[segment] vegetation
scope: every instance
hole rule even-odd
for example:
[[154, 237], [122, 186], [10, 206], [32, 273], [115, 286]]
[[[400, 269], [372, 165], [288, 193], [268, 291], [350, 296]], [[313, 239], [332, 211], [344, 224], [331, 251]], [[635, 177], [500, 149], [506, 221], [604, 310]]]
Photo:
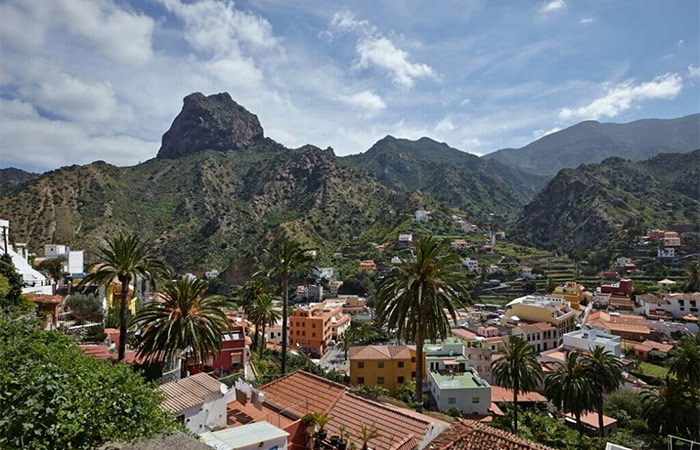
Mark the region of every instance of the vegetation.
[[138, 354], [147, 357], [149, 362], [160, 361], [172, 364], [180, 358], [185, 359], [181, 365], [182, 376], [186, 376], [189, 357], [197, 364], [202, 364], [206, 356], [211, 353], [216, 354], [220, 350], [223, 332], [227, 331], [230, 324], [224, 310], [228, 305], [226, 300], [219, 296], [203, 296], [207, 288], [206, 281], [182, 277], [175, 281], [167, 281], [161, 286], [159, 298], [139, 311], [133, 320], [139, 329], [139, 345]]
[[375, 397], [389, 396], [389, 390], [381, 386], [377, 385], [358, 385], [353, 388], [358, 391], [369, 395]]
[[107, 441], [123, 441], [152, 436], [157, 433], [173, 431], [180, 428], [169, 415], [158, 406], [162, 399], [131, 367], [121, 364], [115, 365], [86, 356], [68, 338], [57, 333], [29, 329], [15, 323], [0, 320], [0, 408], [3, 412], [0, 418], [0, 447], [30, 449], [84, 449], [95, 448]]
[[700, 292], [700, 261], [694, 261], [689, 264], [686, 270], [687, 275], [687, 279], [686, 283], [684, 287], [685, 292]]
[[492, 375], [496, 383], [501, 386], [513, 389], [513, 432], [517, 433], [518, 427], [518, 395], [522, 392], [526, 392], [536, 390], [543, 378], [541, 366], [537, 360], [538, 355], [534, 347], [528, 344], [520, 337], [514, 336], [503, 349], [499, 350], [496, 354], [500, 356], [496, 361], [492, 363]]
[[564, 363], [554, 362], [555, 369], [545, 374], [545, 393], [549, 401], [562, 411], [571, 413], [575, 416], [580, 435], [583, 435], [584, 429], [581, 419], [582, 413], [591, 410], [596, 400], [594, 391], [599, 388], [582, 360], [581, 354], [577, 352], [571, 352]]
[[259, 345], [259, 332], [262, 327], [261, 321], [265, 320], [269, 323], [273, 323], [280, 318], [272, 308], [272, 295], [273, 287], [268, 277], [257, 275], [244, 285], [240, 297], [241, 305], [250, 319], [252, 320], [255, 325], [254, 346], [259, 346], [259, 351], [261, 358], [264, 349], [266, 340], [264, 330], [261, 335], [262, 341]]
[[268, 293], [264, 293], [256, 298], [248, 317], [256, 324], [256, 337], [258, 333], [257, 328], [261, 328], [260, 334], [261, 338], [259, 346], [259, 357], [262, 358], [263, 352], [266, 346], [266, 325], [272, 325], [280, 319], [280, 314], [274, 308], [272, 295]]
[[598, 414], [599, 437], [604, 438], [604, 423], [603, 419], [604, 399], [604, 395], [614, 392], [623, 384], [624, 380], [622, 376], [622, 365], [621, 361], [609, 352], [604, 350], [602, 347], [597, 346], [590, 353], [582, 355], [582, 363], [589, 378], [593, 382], [592, 395], [592, 405]]
[[124, 359], [127, 337], [128, 316], [127, 311], [129, 307], [129, 284], [139, 278], [153, 282], [169, 274], [169, 269], [163, 262], [153, 256], [148, 243], [135, 234], [127, 235], [119, 233], [116, 237], [106, 239], [106, 245], [98, 246], [98, 255], [102, 262], [92, 266], [89, 270], [89, 274], [85, 277], [79, 286], [83, 288], [92, 283], [102, 286], [107, 287], [116, 279], [121, 285], [120, 313], [119, 317], [120, 333], [118, 356], [119, 361]]
[[75, 320], [85, 322], [85, 321], [100, 322], [102, 321], [104, 314], [102, 305], [102, 301], [93, 294], [73, 293], [65, 300], [65, 305], [69, 308], [71, 315]]
[[426, 339], [433, 340], [447, 337], [450, 325], [446, 310], [452, 319], [456, 322], [456, 308], [469, 298], [467, 289], [471, 282], [460, 268], [460, 258], [455, 254], [446, 254], [447, 246], [438, 242], [434, 237], [424, 236], [417, 241], [415, 262], [404, 262], [380, 281], [377, 296], [377, 311], [382, 320], [391, 329], [396, 329], [397, 335], [406, 340], [416, 344], [416, 380], [415, 401], [418, 409], [422, 409], [423, 346]]
[[667, 377], [658, 388], [647, 390], [643, 395], [643, 409], [642, 414], [651, 429], [665, 436], [671, 434], [682, 437], [691, 438], [696, 438], [700, 413], [697, 408], [697, 403], [692, 400], [697, 393], [689, 393], [684, 382]]
[[4, 278], [3, 287], [4, 294], [0, 296], [0, 307], [4, 310], [8, 310], [21, 304], [22, 286], [22, 280], [21, 276], [17, 271], [11, 258], [10, 255], [5, 253], [0, 258], [0, 274]]

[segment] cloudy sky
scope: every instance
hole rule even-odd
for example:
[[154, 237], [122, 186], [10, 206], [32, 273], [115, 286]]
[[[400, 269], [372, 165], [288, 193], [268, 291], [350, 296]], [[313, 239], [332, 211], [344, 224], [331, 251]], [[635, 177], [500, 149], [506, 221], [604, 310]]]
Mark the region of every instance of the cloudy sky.
[[587, 119], [622, 122], [648, 117], [673, 118], [700, 111], [700, 1], [581, 0], [524, 1], [357, 1], [353, 2], [266, 0], [249, 1], [119, 0], [0, 0], [0, 166], [39, 171], [101, 159], [122, 166], [153, 158], [161, 138], [180, 109], [184, 95], [197, 91], [209, 94], [225, 91], [260, 118], [267, 136], [293, 148], [310, 142], [320, 147], [332, 146], [339, 155], [361, 152], [386, 134], [414, 139], [426, 135], [479, 155], [501, 148], [521, 146], [545, 134]]

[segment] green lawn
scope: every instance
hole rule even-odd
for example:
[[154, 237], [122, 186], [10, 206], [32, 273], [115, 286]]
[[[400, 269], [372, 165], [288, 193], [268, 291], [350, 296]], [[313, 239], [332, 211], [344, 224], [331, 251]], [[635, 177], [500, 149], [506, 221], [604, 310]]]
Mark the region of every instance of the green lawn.
[[660, 366], [646, 362], [641, 362], [639, 370], [644, 374], [647, 375], [660, 378], [665, 378], [669, 370], [668, 368]]

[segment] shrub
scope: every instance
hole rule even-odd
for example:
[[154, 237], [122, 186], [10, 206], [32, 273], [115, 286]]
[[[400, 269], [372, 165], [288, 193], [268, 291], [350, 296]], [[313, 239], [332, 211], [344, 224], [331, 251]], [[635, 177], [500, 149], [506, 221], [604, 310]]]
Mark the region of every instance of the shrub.
[[81, 321], [90, 321], [95, 322], [102, 321], [103, 315], [102, 301], [93, 294], [87, 294], [77, 293], [69, 296], [66, 301], [66, 306], [70, 309], [72, 317], [76, 320]]
[[446, 412], [449, 416], [457, 418], [461, 418], [463, 416], [462, 413], [458, 408], [454, 407], [450, 407]]

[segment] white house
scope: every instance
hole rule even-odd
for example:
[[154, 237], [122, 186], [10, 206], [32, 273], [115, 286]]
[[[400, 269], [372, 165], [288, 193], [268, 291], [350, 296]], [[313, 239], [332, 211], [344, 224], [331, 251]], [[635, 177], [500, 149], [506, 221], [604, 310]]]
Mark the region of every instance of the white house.
[[584, 351], [591, 351], [596, 347], [600, 347], [608, 351], [616, 357], [620, 358], [622, 353], [621, 350], [621, 337], [607, 333], [599, 329], [592, 328], [590, 329], [582, 329], [563, 334], [563, 345], [565, 349], [574, 349]]
[[71, 250], [69, 246], [52, 244], [50, 245], [45, 245], [44, 250], [44, 257], [48, 259], [63, 257], [65, 261], [63, 271], [70, 274], [82, 274], [84, 271], [84, 252], [81, 250]]
[[461, 228], [462, 231], [466, 233], [476, 233], [479, 231], [478, 226], [474, 224], [470, 224], [465, 222], [465, 223], [460, 224]]
[[559, 345], [559, 333], [557, 327], [550, 323], [546, 322], [539, 322], [532, 324], [522, 323], [512, 329], [511, 335], [520, 337], [529, 344], [536, 348], [538, 352], [546, 351], [555, 348]]
[[657, 282], [657, 287], [662, 288], [668, 288], [673, 286], [677, 283], [675, 281], [668, 279], [664, 279]]
[[502, 273], [503, 273], [503, 270], [500, 266], [493, 264], [487, 268], [487, 272], [490, 276], [491, 275]]
[[686, 315], [691, 315], [696, 317], [700, 317], [700, 293], [660, 293], [656, 295], [652, 294], [637, 295], [637, 300], [643, 309], [644, 315], [648, 317], [658, 311], [663, 311], [668, 313], [675, 319], [679, 319]]
[[207, 432], [200, 435], [200, 439], [206, 444], [218, 450], [287, 450], [287, 444], [289, 433], [265, 421], [261, 421], [213, 432]]
[[331, 267], [320, 267], [318, 268], [314, 268], [312, 272], [315, 277], [318, 278], [322, 278], [328, 280], [332, 280], [335, 276], [335, 268]]
[[478, 260], [467, 257], [461, 259], [462, 264], [466, 267], [467, 267], [470, 272], [475, 272], [479, 270], [479, 265]]
[[189, 377], [162, 384], [158, 388], [167, 398], [160, 404], [161, 408], [171, 413], [192, 433], [200, 434], [225, 428], [227, 423], [227, 404], [234, 400], [234, 392], [214, 378], [204, 372]]
[[618, 257], [616, 260], [616, 264], [615, 262], [616, 267], [624, 267], [629, 264], [632, 264], [632, 262], [631, 258], [625, 257]]
[[391, 259], [391, 264], [397, 265], [402, 263], [402, 259], [397, 256], [393, 256]]
[[13, 245], [9, 243], [9, 221], [0, 219], [0, 232], [2, 236], [2, 248], [0, 248], [0, 252], [8, 254], [11, 258], [17, 272], [21, 275], [23, 284], [22, 289], [22, 293], [26, 294], [31, 293], [51, 295], [53, 291], [52, 283], [42, 274], [38, 271], [34, 269], [28, 261], [28, 251], [25, 244], [17, 243]]
[[657, 257], [660, 258], [675, 258], [676, 256], [675, 248], [673, 247], [665, 247], [663, 248], [659, 248], [657, 251]]
[[398, 236], [398, 242], [405, 245], [410, 245], [413, 241], [413, 235], [410, 233], [400, 233]]
[[428, 222], [430, 219], [431, 212], [426, 210], [425, 210], [420, 209], [415, 211], [414, 216], [414, 221], [419, 222]]
[[532, 269], [533, 268], [525, 266], [523, 267], [522, 268], [521, 277], [524, 279], [534, 279], [535, 275], [533, 274]]

